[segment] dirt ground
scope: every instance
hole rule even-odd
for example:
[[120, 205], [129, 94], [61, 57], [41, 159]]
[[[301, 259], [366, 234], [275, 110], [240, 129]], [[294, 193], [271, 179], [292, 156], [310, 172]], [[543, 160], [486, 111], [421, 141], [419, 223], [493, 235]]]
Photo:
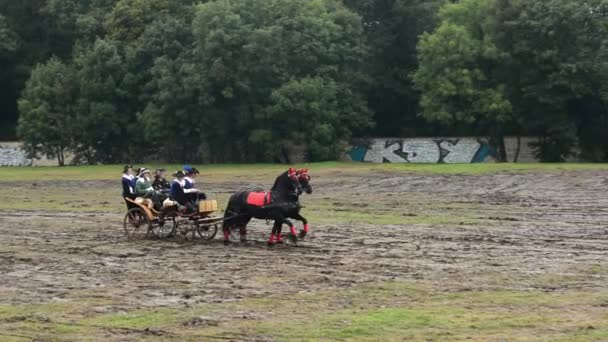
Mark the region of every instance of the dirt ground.
[[[287, 298], [309, 294], [332, 293], [378, 284], [407, 283], [429, 290], [428, 295], [474, 293], [539, 293], [598, 294], [599, 300], [567, 308], [576, 315], [588, 314], [606, 323], [608, 264], [608, 185], [605, 171], [505, 172], [486, 174], [420, 174], [378, 170], [365, 172], [322, 173], [313, 179], [314, 193], [304, 199], [303, 214], [311, 219], [313, 233], [301, 242], [268, 248], [265, 243], [271, 227], [262, 221], [254, 221], [249, 227], [249, 243], [224, 246], [219, 235], [211, 243], [148, 239], [128, 242], [121, 231], [124, 212], [114, 194], [119, 191], [115, 181], [0, 182], [3, 189], [21, 186], [47, 197], [89, 189], [102, 189], [100, 196], [71, 201], [68, 196], [60, 200], [80, 208], [29, 210], [4, 209], [0, 213], [0, 337], [26, 340], [88, 337], [96, 339], [154, 338], [166, 333], [166, 338], [179, 338], [184, 330], [210, 329], [205, 336], [227, 340], [281, 340], [281, 336], [248, 327], [229, 329], [244, 320], [282, 320], [271, 312], [273, 307], [239, 307], [239, 303], [266, 298]], [[124, 326], [94, 319], [150, 310], [187, 310], [210, 307], [216, 316], [195, 315], [166, 328], [152, 322]], [[224, 179], [205, 184], [207, 191], [222, 199], [243, 183]], [[327, 313], [354, 308], [347, 296], [344, 303], [334, 300]], [[510, 336], [509, 330], [498, 330], [489, 335], [464, 334], [484, 340]], [[375, 309], [373, 296], [356, 298], [358, 307]], [[540, 339], [545, 322], [531, 328]], [[105, 209], [97, 212], [86, 210], [88, 205]], [[58, 324], [83, 328], [67, 328], [64, 335]], [[397, 340], [404, 335], [397, 332], [390, 336]], [[54, 305], [66, 314], [53, 312]], [[505, 306], [494, 305], [499, 312]]]

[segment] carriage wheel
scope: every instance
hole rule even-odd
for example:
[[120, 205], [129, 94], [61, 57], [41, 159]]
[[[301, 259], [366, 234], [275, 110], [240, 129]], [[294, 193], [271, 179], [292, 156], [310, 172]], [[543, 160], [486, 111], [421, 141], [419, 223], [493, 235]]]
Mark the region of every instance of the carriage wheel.
[[194, 233], [195, 228], [193, 223], [190, 220], [186, 219], [177, 219], [174, 223], [174, 231], [177, 238], [182, 241], [186, 241], [191, 240]]
[[217, 232], [219, 224], [205, 225], [201, 225], [197, 224], [196, 229], [196, 231], [200, 237], [204, 240], [208, 241], [212, 240], [215, 236]]
[[139, 207], [135, 207], [130, 209], [125, 216], [123, 228], [126, 235], [128, 239], [135, 239], [142, 238], [146, 237], [151, 228], [151, 223], [148, 218], [145, 212]]
[[157, 238], [162, 239], [167, 238], [173, 235], [175, 230], [175, 217], [166, 217], [163, 221], [155, 220], [152, 225], [151, 231]]

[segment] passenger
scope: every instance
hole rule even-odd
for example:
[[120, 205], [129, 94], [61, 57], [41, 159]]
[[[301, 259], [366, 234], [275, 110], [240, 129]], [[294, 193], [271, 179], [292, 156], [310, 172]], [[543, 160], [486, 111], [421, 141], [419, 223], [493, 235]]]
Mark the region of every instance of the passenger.
[[170, 191], [170, 199], [178, 203], [178, 208], [182, 213], [194, 211], [193, 206], [190, 202], [187, 195], [184, 190], [184, 181], [185, 175], [182, 171], [178, 171], [172, 175], [176, 178], [171, 182]]
[[136, 184], [138, 179], [139, 179], [140, 171], [141, 173], [142, 168], [137, 168], [133, 174], [134, 178], [133, 176], [133, 183]]
[[166, 180], [165, 175], [166, 170], [161, 168], [155, 171], [154, 180], [152, 184], [153, 188], [158, 191], [165, 193], [169, 192], [170, 188], [170, 183]]
[[[133, 177], [132, 165], [125, 165], [123, 169], [122, 176], [122, 189], [123, 187], [122, 196], [124, 198], [128, 198], [132, 200], [136, 199], [135, 188], [136, 186], [134, 176]], [[127, 201], [127, 208], [131, 209], [132, 204]]]
[[199, 190], [195, 188], [195, 181], [196, 175], [200, 173], [197, 169], [189, 166], [184, 166], [184, 171], [186, 175], [183, 182], [184, 186], [183, 187], [187, 197], [191, 203], [196, 204], [200, 200], [206, 200], [206, 194]]
[[153, 207], [155, 210], [160, 211], [162, 208], [162, 203], [165, 197], [158, 191], [154, 190], [150, 178], [150, 171], [143, 167], [140, 171], [138, 179], [136, 183], [135, 190], [136, 195], [152, 201]]

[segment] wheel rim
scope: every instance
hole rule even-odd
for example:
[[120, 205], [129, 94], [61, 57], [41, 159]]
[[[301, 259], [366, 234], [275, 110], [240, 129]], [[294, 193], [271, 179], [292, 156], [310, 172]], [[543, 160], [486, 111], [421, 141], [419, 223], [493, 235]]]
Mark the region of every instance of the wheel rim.
[[161, 221], [156, 220], [153, 224], [151, 229], [154, 235], [158, 238], [163, 239], [168, 237], [172, 235], [175, 229], [175, 224], [168, 221], [161, 222]]
[[192, 236], [191, 237], [192, 232], [195, 227], [193, 225], [189, 220], [185, 219], [180, 219], [182, 220], [177, 220], [174, 225], [177, 237], [183, 240], [190, 240]]
[[125, 216], [123, 228], [126, 236], [130, 239], [140, 238], [145, 237], [148, 233], [150, 224], [149, 226], [148, 218], [142, 210], [138, 208], [134, 208], [129, 210]]
[[214, 224], [212, 225], [206, 225], [200, 226], [200, 224], [197, 228], [197, 232], [199, 236], [203, 239], [208, 241], [214, 238], [217, 232], [218, 228], [218, 224]]

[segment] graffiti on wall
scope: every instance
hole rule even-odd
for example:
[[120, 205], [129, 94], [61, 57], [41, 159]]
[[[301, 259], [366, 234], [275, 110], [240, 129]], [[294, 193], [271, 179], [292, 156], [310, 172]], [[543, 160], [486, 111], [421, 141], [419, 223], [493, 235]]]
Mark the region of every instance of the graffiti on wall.
[[377, 163], [478, 163], [485, 162], [491, 159], [491, 149], [486, 140], [474, 138], [413, 138], [411, 139], [373, 139], [368, 146], [355, 146], [350, 148], [347, 153], [351, 160], [355, 161]]
[[32, 160], [28, 158], [26, 152], [18, 146], [14, 146], [11, 144], [0, 144], [0, 166], [28, 166], [32, 165]]

